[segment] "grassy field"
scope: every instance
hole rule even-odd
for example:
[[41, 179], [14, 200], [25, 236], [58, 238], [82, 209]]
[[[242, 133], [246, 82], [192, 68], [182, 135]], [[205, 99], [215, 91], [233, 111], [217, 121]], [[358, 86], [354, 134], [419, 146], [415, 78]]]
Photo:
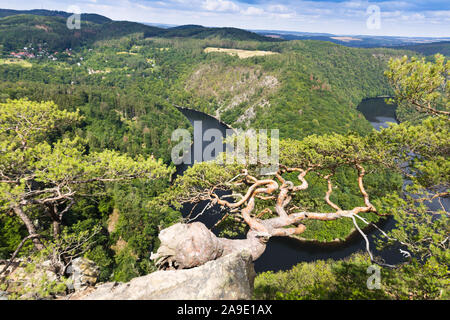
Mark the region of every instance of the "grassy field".
[[209, 48], [205, 48], [204, 52], [207, 53], [216, 52], [221, 53], [225, 53], [231, 55], [236, 55], [240, 58], [243, 59], [256, 56], [263, 56], [277, 54], [279, 53], [268, 51], [255, 51], [249, 50], [231, 49], [219, 48], [207, 47]]
[[1, 59], [0, 57], [0, 65], [5, 64], [15, 64], [19, 65], [23, 67], [29, 68], [32, 67], [32, 64], [29, 62], [25, 60], [17, 59], [11, 59], [13, 58], [5, 59]]
[[120, 55], [137, 55], [137, 53], [131, 52], [118, 52], [115, 54]]

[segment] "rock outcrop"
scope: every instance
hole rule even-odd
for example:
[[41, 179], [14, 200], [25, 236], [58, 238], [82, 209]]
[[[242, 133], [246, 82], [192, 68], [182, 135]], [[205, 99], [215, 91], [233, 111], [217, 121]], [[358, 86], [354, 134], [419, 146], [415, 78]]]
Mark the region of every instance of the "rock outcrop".
[[152, 253], [151, 258], [160, 269], [186, 269], [196, 267], [204, 264], [209, 261], [215, 260], [219, 258], [223, 255], [223, 246], [215, 235], [203, 224], [198, 222], [188, 224], [179, 223], [172, 226], [161, 231], [159, 235], [160, 245], [156, 253]]
[[256, 276], [253, 265], [251, 253], [247, 251], [242, 251], [227, 255], [216, 260], [210, 261], [201, 266], [195, 268], [179, 270], [158, 271], [142, 277], [135, 278], [127, 283], [108, 283], [98, 286], [95, 291], [81, 299], [86, 300], [201, 300], [220, 300], [251, 299], [253, 290], [254, 277]]
[[66, 272], [72, 280], [71, 288], [69, 289], [74, 289], [75, 291], [80, 290], [86, 287], [95, 285], [100, 274], [100, 270], [98, 266], [92, 261], [84, 257], [80, 257], [73, 260], [71, 264], [67, 269]]
[[217, 238], [203, 223], [197, 222], [187, 224], [179, 223], [160, 231], [159, 238], [161, 242], [157, 252], [152, 254], [151, 258], [159, 269], [169, 270], [176, 269], [186, 269], [200, 266], [209, 261], [215, 260], [230, 254], [246, 250], [250, 252], [254, 261], [265, 251], [266, 244], [270, 237], [267, 233], [263, 233], [250, 230], [247, 234], [247, 239], [237, 239]]
[[[46, 260], [38, 262], [34, 262], [21, 259], [18, 259], [8, 267], [6, 271], [0, 278], [0, 283], [4, 285], [7, 291], [0, 291], [0, 300], [7, 299], [8, 295], [13, 293], [18, 295], [19, 299], [28, 300], [35, 300], [61, 298], [66, 295], [66, 289], [70, 289], [72, 292], [77, 291], [83, 292], [88, 289], [92, 289], [98, 279], [100, 272], [99, 267], [92, 261], [84, 257], [80, 257], [73, 260], [66, 270], [67, 272], [63, 278], [58, 277], [53, 270], [53, 266], [50, 260]], [[0, 270], [4, 269], [4, 264], [0, 263]]]

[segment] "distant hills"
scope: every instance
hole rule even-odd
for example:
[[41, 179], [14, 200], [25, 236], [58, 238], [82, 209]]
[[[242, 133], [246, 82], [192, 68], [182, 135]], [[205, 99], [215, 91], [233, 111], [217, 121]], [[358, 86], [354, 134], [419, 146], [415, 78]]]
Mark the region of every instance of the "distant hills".
[[73, 48], [91, 43], [98, 40], [114, 38], [133, 33], [149, 32], [158, 28], [143, 25], [135, 22], [115, 21], [111, 20], [107, 22], [97, 23], [91, 22], [87, 20], [81, 20], [81, 29], [71, 29], [67, 28], [66, 19], [58, 15], [51, 16], [47, 15], [45, 16], [30, 14], [20, 14], [0, 18], [0, 43], [5, 51], [9, 51], [19, 49], [29, 45], [41, 46], [53, 51], [58, 51], [67, 48]]
[[362, 47], [366, 48], [375, 47], [397, 47], [427, 45], [439, 42], [450, 42], [450, 37], [439, 38], [425, 37], [406, 37], [384, 36], [352, 35], [338, 35], [323, 33], [313, 33], [289, 31], [254, 30], [252, 31], [261, 35], [287, 40], [312, 40], [327, 41], [350, 47]]
[[188, 37], [201, 39], [212, 38], [218, 37], [218, 38], [238, 40], [270, 41], [282, 41], [282, 39], [277, 39], [269, 37], [252, 32], [240, 29], [234, 28], [216, 28], [206, 27], [198, 25], [184, 25], [161, 30], [158, 36], [165, 37]]
[[365, 48], [378, 47], [388, 47], [396, 49], [403, 49], [415, 51], [425, 55], [430, 55], [440, 52], [450, 57], [450, 38], [419, 38], [371, 36], [346, 36], [323, 33], [314, 33], [272, 30], [246, 30], [234, 28], [220, 28], [206, 27], [199, 25], [187, 25], [179, 26], [121, 21], [114, 21], [102, 15], [86, 13], [81, 15], [82, 28], [78, 30], [69, 30], [66, 25], [66, 20], [72, 13], [39, 9], [33, 10], [20, 10], [0, 9], [0, 42], [5, 50], [11, 50], [25, 46], [31, 43], [46, 43], [50, 49], [59, 50], [70, 47], [75, 47], [99, 40], [119, 37], [134, 33], [143, 33], [145, 37], [179, 38], [189, 38], [200, 39], [217, 38], [235, 40], [273, 42], [296, 40], [312, 40], [327, 41], [350, 47], [361, 47]]
[[282, 39], [276, 39], [257, 34], [257, 33], [235, 28], [218, 28], [206, 27], [198, 25], [187, 25], [165, 28], [150, 26], [147, 24], [141, 24], [149, 28], [144, 33], [145, 37], [181, 38], [192, 38], [199, 39], [216, 38], [247, 41], [257, 41], [274, 42], [285, 41]]
[[[42, 9], [24, 10], [0, 9], [0, 18], [17, 15], [23, 14], [27, 14], [40, 16], [59, 17], [63, 18], [67, 18], [73, 14], [62, 11], [55, 11]], [[95, 14], [84, 13], [80, 15], [82, 20], [87, 21], [94, 23], [100, 24], [112, 21], [111, 19], [101, 15]]]
[[437, 53], [440, 53], [446, 56], [450, 56], [450, 41], [444, 41], [442, 42], [431, 43], [423, 44], [419, 44], [400, 46], [394, 47], [395, 49], [408, 50], [414, 51], [422, 54], [426, 56], [433, 55]]
[[45, 43], [50, 50], [60, 50], [85, 45], [93, 41], [120, 37], [131, 33], [143, 33], [145, 37], [163, 37], [167, 38], [184, 37], [201, 39], [212, 38], [218, 38], [234, 40], [245, 40], [274, 42], [283, 40], [268, 37], [248, 31], [234, 28], [211, 28], [195, 25], [191, 25], [169, 28], [163, 28], [135, 22], [123, 21], [114, 21], [106, 17], [96, 14], [81, 14], [81, 28], [72, 30], [67, 28], [66, 22], [71, 13], [61, 11], [39, 10], [28, 10], [24, 11], [18, 10], [0, 9], [0, 42], [6, 50], [14, 50], [28, 45], [32, 43], [36, 44]]

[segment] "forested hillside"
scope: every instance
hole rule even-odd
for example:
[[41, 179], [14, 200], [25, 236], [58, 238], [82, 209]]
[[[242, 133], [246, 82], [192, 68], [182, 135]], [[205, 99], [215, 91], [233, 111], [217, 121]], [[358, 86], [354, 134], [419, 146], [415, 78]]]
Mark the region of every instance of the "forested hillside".
[[116, 38], [136, 33], [144, 34], [144, 37], [191, 38], [218, 38], [234, 40], [248, 40], [276, 42], [281, 41], [243, 30], [232, 28], [207, 28], [199, 26], [185, 26], [165, 29], [134, 22], [124, 21], [114, 21], [102, 16], [85, 14], [81, 16], [81, 29], [69, 29], [66, 24], [67, 18], [71, 14], [63, 12], [43, 11], [27, 12], [4, 10], [0, 12], [0, 44], [8, 51], [20, 49], [31, 44], [35, 46], [44, 46], [49, 49], [57, 51], [87, 45], [99, 40]]
[[0, 19], [0, 42], [6, 51], [20, 50], [24, 47], [39, 47], [55, 51], [60, 51], [69, 48], [75, 48], [90, 44], [98, 40], [115, 38], [139, 32], [146, 32], [150, 34], [158, 34], [165, 29], [161, 29], [133, 22], [121, 21], [101, 21], [98, 24], [98, 19], [81, 19], [81, 24], [80, 29], [69, 29], [66, 24], [67, 18], [59, 16], [23, 15], [21, 14], [6, 17]]
[[[183, 26], [175, 27], [160, 31], [157, 36], [170, 38], [174, 38], [178, 37], [183, 38], [192, 38], [199, 39], [216, 38], [236, 40], [247, 41], [279, 42], [283, 40], [263, 36], [256, 33], [251, 32], [240, 29], [234, 28], [211, 28], [195, 25], [185, 25]], [[154, 33], [148, 32], [143, 34], [146, 37], [154, 36]]]
[[[34, 15], [43, 16], [58, 17], [67, 18], [73, 14], [62, 11], [54, 11], [42, 9], [26, 10], [0, 9], [0, 17], [5, 17], [23, 14], [26, 15]], [[81, 19], [87, 21], [94, 23], [99, 23], [99, 24], [112, 21], [112, 20], [104, 16], [97, 14], [81, 13]]]

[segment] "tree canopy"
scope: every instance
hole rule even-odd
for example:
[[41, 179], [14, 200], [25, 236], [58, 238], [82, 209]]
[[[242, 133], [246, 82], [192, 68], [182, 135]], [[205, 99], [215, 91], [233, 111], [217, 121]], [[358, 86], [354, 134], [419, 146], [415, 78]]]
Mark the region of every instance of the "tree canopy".
[[81, 118], [78, 113], [59, 110], [55, 104], [50, 102], [37, 103], [27, 100], [10, 100], [0, 105], [0, 150], [0, 207], [3, 215], [11, 211], [21, 219], [38, 250], [42, 250], [45, 245], [41, 239], [45, 234], [46, 230], [42, 228], [44, 224], [33, 222], [33, 218], [45, 221], [46, 216], [51, 220], [53, 227], [53, 238], [58, 240], [65, 215], [70, 214], [72, 208], [80, 198], [105, 195], [106, 185], [116, 182], [126, 183], [135, 180], [148, 180], [167, 179], [174, 171], [159, 160], [149, 157], [138, 156], [134, 158], [116, 151], [89, 152], [85, 146], [87, 142], [76, 136], [59, 139], [55, 138], [53, 142], [49, 138], [55, 130], [63, 130], [69, 125], [73, 128]]

